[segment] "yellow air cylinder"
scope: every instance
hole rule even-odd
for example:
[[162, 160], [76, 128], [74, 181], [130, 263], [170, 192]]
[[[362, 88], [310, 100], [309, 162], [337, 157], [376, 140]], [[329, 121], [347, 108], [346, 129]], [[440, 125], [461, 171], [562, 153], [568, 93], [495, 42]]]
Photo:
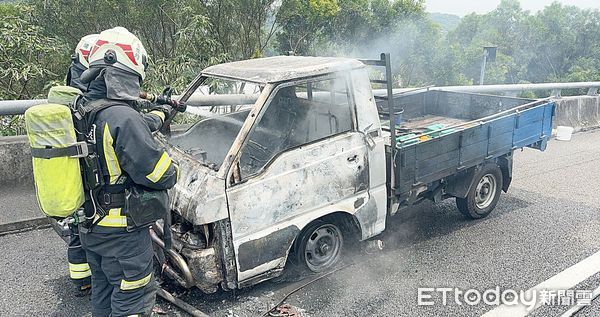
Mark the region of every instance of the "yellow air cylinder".
[[[70, 215], [83, 205], [85, 198], [83, 187], [80, 163], [78, 157], [64, 156], [42, 158], [33, 156], [33, 173], [37, 196], [40, 208], [47, 216], [58, 217], [66, 217]], [[31, 149], [60, 149], [70, 147], [77, 143], [76, 135], [72, 119], [71, 111], [68, 106], [57, 104], [44, 104], [29, 108], [25, 114], [26, 128]]]

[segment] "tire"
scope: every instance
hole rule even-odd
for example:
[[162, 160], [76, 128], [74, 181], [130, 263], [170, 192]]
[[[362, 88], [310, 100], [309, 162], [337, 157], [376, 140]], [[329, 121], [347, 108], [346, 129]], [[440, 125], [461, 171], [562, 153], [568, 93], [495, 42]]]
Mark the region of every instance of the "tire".
[[328, 221], [318, 220], [311, 223], [306, 227], [302, 231], [298, 237], [295, 247], [295, 263], [303, 268], [316, 273], [325, 271], [335, 266], [340, 261], [344, 245], [344, 237], [340, 225], [334, 222]]
[[456, 198], [456, 204], [459, 211], [469, 219], [482, 219], [489, 215], [497, 205], [503, 185], [503, 181], [501, 169], [495, 164], [488, 164], [483, 166], [481, 170], [475, 175], [473, 185], [465, 198]]

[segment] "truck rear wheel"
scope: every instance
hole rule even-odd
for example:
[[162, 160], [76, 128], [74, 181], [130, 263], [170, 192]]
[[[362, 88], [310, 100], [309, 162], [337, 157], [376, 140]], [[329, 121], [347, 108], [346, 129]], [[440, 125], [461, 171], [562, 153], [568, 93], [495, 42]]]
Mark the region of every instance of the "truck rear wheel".
[[299, 236], [295, 250], [296, 263], [304, 267], [313, 272], [322, 272], [334, 266], [339, 262], [342, 253], [344, 240], [342, 232], [336, 223], [317, 220], [308, 225]]
[[473, 185], [465, 198], [456, 198], [456, 204], [460, 212], [470, 219], [480, 219], [488, 216], [497, 205], [502, 189], [502, 173], [499, 167], [495, 164], [486, 164], [474, 177], [474, 181]]

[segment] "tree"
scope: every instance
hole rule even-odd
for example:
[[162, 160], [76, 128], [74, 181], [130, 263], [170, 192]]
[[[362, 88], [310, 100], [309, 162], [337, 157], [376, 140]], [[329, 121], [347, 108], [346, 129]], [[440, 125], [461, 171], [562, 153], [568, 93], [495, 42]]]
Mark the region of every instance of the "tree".
[[461, 20], [459, 16], [451, 14], [439, 13], [430, 13], [429, 15], [432, 20], [433, 21], [441, 26], [444, 32], [448, 32], [452, 31], [460, 24]]
[[466, 16], [455, 30], [449, 34], [450, 41], [455, 42], [460, 46], [464, 60], [464, 66], [463, 73], [474, 82], [479, 82], [480, 70], [484, 46], [498, 46], [498, 53], [496, 62], [488, 64], [486, 70], [486, 83], [515, 83], [523, 76], [527, 66], [519, 61], [529, 61], [529, 49], [525, 49], [530, 38], [530, 16], [528, 12], [522, 10], [519, 2], [515, 0], [503, 0], [497, 8], [488, 14], [482, 15], [473, 14]]
[[273, 21], [267, 31], [265, 27], [268, 20], [276, 15], [276, 9], [275, 0], [228, 0], [224, 1], [206, 1], [205, 8], [207, 16], [210, 22], [208, 26], [209, 32], [213, 36], [218, 46], [218, 52], [233, 60], [245, 59], [262, 56], [275, 32], [275, 24]]
[[[145, 88], [156, 90], [167, 83], [181, 90], [205, 66], [219, 62], [257, 57], [294, 51], [298, 55], [330, 55], [375, 58], [383, 51], [392, 53], [394, 75], [398, 84], [406, 86], [467, 84], [479, 81], [483, 46], [498, 46], [497, 60], [486, 68], [486, 83], [509, 83], [595, 79], [600, 57], [600, 11], [581, 9], [556, 3], [535, 14], [523, 10], [517, 0], [503, 0], [495, 10], [484, 15], [470, 14], [463, 18], [453, 31], [447, 32], [434, 23], [425, 12], [423, 0], [228, 0], [214, 1], [174, 0], [99, 0], [95, 1], [31, 0], [31, 6], [19, 6], [18, 16], [14, 5], [2, 5], [4, 17], [12, 7], [11, 19], [4, 19], [2, 37], [5, 42], [19, 38], [1, 48], [11, 52], [3, 56], [5, 68], [12, 67], [4, 76], [3, 98], [28, 98], [42, 93], [45, 84], [53, 80], [61, 80], [72, 49], [82, 36], [119, 25], [126, 27], [139, 36], [149, 52], [151, 65]], [[12, 51], [30, 47], [35, 48], [21, 57]], [[41, 54], [35, 47], [53, 47]], [[9, 73], [13, 80], [6, 83]]]
[[600, 40], [600, 10], [584, 10], [571, 6], [565, 6], [555, 3], [543, 9], [535, 18], [537, 29], [535, 41], [537, 45], [535, 47], [538, 58], [532, 59], [529, 68], [528, 76], [532, 78], [542, 78], [548, 81], [561, 81], [566, 80], [576, 63], [582, 63], [581, 58], [588, 57], [596, 60], [600, 57], [595, 47]]
[[141, 39], [149, 54], [151, 67], [147, 78], [146, 87], [153, 88], [169, 84], [181, 90], [203, 68], [208, 65], [229, 60], [235, 60], [261, 56], [269, 43], [274, 31], [265, 31], [265, 23], [273, 14], [275, 0], [234, 0], [212, 1], [177, 0], [101, 0], [93, 1], [75, 0], [71, 1], [51, 0], [34, 0], [36, 15], [47, 35], [64, 38], [72, 48], [82, 36], [93, 33], [98, 33], [105, 29], [120, 26], [126, 27]]
[[43, 30], [33, 23], [31, 8], [22, 5], [0, 4], [0, 69], [4, 70], [0, 74], [0, 99], [25, 99], [43, 96], [45, 85], [54, 80], [60, 80], [64, 78], [69, 61], [66, 54], [65, 46], [63, 42], [57, 38], [44, 35]]
[[[200, 2], [181, 0], [146, 0], [142, 1], [130, 0], [119, 1], [111, 0], [86, 1], [80, 0], [66, 1], [54, 0], [34, 0], [36, 18], [46, 34], [50, 36], [62, 38], [72, 51], [81, 37], [117, 26], [126, 27], [140, 38], [149, 54], [150, 66], [145, 84], [147, 88], [155, 89], [168, 84], [180, 89], [184, 88], [186, 83], [196, 76], [199, 70], [220, 57], [213, 50], [214, 46], [208, 34], [207, 26], [209, 22], [204, 14], [204, 9]], [[66, 60], [70, 53], [63, 56]]]
[[600, 57], [597, 47], [600, 40], [600, 10], [587, 10], [555, 3], [534, 15], [527, 11], [523, 11], [517, 0], [503, 0], [499, 6], [490, 13], [482, 15], [472, 14], [465, 17], [456, 29], [448, 35], [450, 43], [457, 44], [464, 58], [462, 73], [467, 77], [475, 81], [479, 78], [479, 73], [483, 46], [490, 45], [498, 46], [497, 62], [488, 65], [486, 72], [486, 83], [552, 82], [590, 79], [595, 78], [594, 68]]
[[[62, 42], [56, 38], [46, 37], [42, 32], [41, 28], [33, 24], [30, 8], [26, 6], [7, 4], [0, 4], [0, 70], [0, 99], [29, 99], [35, 97], [43, 97], [45, 88], [50, 82], [64, 78], [67, 61], [61, 60], [65, 48]], [[21, 134], [25, 134], [23, 116], [6, 116], [0, 118], [0, 136]]]
[[279, 50], [284, 53], [290, 51], [300, 55], [310, 54], [314, 48], [314, 44], [325, 38], [327, 34], [332, 31], [332, 25], [331, 21], [341, 9], [337, 0], [283, 0], [277, 15], [277, 22], [280, 26], [281, 30], [277, 35], [279, 46]]

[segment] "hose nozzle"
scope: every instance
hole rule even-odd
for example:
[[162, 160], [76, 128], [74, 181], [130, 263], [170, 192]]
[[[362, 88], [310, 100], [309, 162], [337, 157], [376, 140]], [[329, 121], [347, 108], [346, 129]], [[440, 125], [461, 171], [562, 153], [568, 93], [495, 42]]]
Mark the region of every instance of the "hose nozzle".
[[171, 98], [172, 88], [168, 87], [163, 91], [163, 94], [159, 95], [147, 92], [140, 92], [139, 97], [150, 102], [162, 105], [168, 105], [178, 112], [185, 112], [187, 108], [185, 104]]

